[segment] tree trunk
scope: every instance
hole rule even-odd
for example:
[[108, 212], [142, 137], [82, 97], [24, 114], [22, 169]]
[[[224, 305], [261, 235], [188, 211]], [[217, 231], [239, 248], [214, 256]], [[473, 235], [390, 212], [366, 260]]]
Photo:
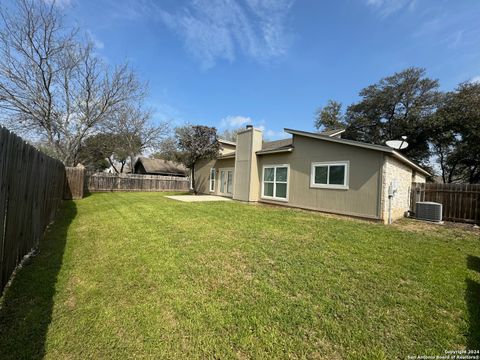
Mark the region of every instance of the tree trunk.
[[110, 157], [107, 157], [108, 160], [110, 164], [113, 168], [114, 170], [117, 174], [119, 173], [113, 162]]
[[195, 181], [195, 165], [193, 165], [191, 169], [192, 185], [193, 191], [196, 196], [197, 194], [197, 193]]

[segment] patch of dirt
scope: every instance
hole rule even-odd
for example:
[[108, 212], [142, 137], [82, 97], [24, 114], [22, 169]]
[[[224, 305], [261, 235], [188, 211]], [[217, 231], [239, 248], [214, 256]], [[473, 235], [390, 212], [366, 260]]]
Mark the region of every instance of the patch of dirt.
[[392, 226], [402, 230], [425, 233], [428, 232], [436, 232], [442, 230], [464, 231], [469, 234], [476, 234], [480, 235], [480, 227], [471, 224], [455, 222], [447, 222], [447, 221], [442, 224], [431, 223], [429, 222], [412, 219], [402, 219], [393, 223]]

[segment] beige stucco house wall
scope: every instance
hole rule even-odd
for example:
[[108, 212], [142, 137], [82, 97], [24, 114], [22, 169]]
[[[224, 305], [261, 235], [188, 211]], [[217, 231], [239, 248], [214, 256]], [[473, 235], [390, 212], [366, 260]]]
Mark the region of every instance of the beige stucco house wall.
[[[200, 193], [230, 196], [237, 200], [255, 202], [262, 202], [379, 220], [387, 222], [389, 218], [389, 206], [391, 202], [392, 220], [403, 217], [410, 205], [410, 191], [412, 182], [425, 182], [426, 172], [399, 154], [384, 146], [373, 145], [340, 139], [337, 133], [334, 139], [324, 135], [285, 129], [293, 135], [290, 140], [286, 139], [281, 147], [275, 148], [262, 144], [262, 133], [259, 129], [249, 128], [238, 134], [236, 146], [231, 144], [223, 144], [220, 156], [216, 160], [200, 161], [195, 167], [197, 188]], [[281, 165], [288, 168], [287, 195], [282, 199], [263, 196], [263, 183], [264, 168], [273, 165]], [[313, 183], [312, 176], [314, 172], [312, 165], [335, 163], [346, 164], [345, 184], [340, 188], [323, 187]], [[232, 194], [219, 193], [221, 169], [233, 171]], [[211, 191], [211, 169], [215, 169], [215, 180], [213, 192]], [[389, 188], [392, 184], [396, 189], [393, 196], [389, 198]]]
[[[233, 169], [235, 166], [235, 156], [230, 156], [235, 153], [236, 145], [228, 141], [223, 140], [220, 145], [220, 157], [227, 157], [211, 160], [201, 160], [195, 164], [195, 182], [198, 193], [218, 195], [219, 191], [218, 183], [220, 174], [219, 169]], [[215, 189], [212, 193], [210, 190], [210, 172], [213, 167], [215, 170]]]
[[[219, 191], [220, 171], [222, 169], [234, 169], [235, 165], [235, 158], [229, 158], [227, 159], [223, 159], [211, 160], [207, 161], [203, 160], [199, 161], [195, 166], [195, 178], [197, 191], [202, 194], [221, 195]], [[214, 191], [210, 191], [210, 172], [213, 167], [215, 170], [215, 182]]]
[[[284, 164], [289, 164], [288, 201], [288, 205], [296, 207], [376, 219], [380, 219], [380, 195], [378, 191], [379, 187], [383, 157], [381, 153], [370, 150], [360, 151], [356, 148], [341, 144], [322, 142], [315, 139], [293, 135], [293, 142], [294, 150], [289, 153], [283, 153], [259, 156], [258, 172], [262, 175], [262, 169], [265, 165]], [[348, 162], [348, 189], [334, 189], [316, 188], [311, 186], [312, 163], [321, 162], [336, 162], [335, 161]], [[273, 202], [260, 196], [259, 202]]]

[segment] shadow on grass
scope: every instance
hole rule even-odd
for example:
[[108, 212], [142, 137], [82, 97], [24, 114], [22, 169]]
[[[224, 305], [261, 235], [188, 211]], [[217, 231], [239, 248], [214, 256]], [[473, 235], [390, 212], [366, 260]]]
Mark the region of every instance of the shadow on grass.
[[[467, 288], [465, 298], [469, 315], [469, 328], [467, 340], [467, 349], [478, 350], [480, 349], [480, 283], [477, 282], [467, 277], [466, 282]], [[469, 269], [480, 273], [480, 257], [468, 255], [467, 260], [467, 266]]]
[[467, 258], [467, 265], [468, 269], [475, 271], [480, 273], [480, 257], [476, 256], [468, 255]]
[[28, 261], [15, 277], [11, 285], [5, 292], [3, 300], [0, 306], [0, 358], [5, 359], [40, 359], [44, 357], [45, 351], [45, 344], [48, 328], [51, 320], [57, 277], [61, 267], [68, 229], [77, 212], [75, 203], [71, 201], [64, 201], [56, 220], [40, 243], [38, 255]]

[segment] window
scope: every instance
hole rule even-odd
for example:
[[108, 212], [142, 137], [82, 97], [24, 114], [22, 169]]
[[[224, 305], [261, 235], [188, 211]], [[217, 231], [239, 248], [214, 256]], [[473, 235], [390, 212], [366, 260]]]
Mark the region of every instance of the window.
[[343, 161], [341, 162], [324, 162], [312, 163], [311, 176], [311, 187], [325, 188], [338, 189], [348, 189], [349, 186], [348, 181], [348, 173], [349, 161]]
[[215, 190], [215, 182], [216, 172], [215, 168], [211, 168], [210, 173], [210, 177], [209, 181], [210, 187], [210, 192], [214, 192]]
[[289, 165], [269, 165], [263, 167], [262, 197], [268, 199], [273, 199], [278, 200], [287, 201], [288, 197], [288, 179]]

